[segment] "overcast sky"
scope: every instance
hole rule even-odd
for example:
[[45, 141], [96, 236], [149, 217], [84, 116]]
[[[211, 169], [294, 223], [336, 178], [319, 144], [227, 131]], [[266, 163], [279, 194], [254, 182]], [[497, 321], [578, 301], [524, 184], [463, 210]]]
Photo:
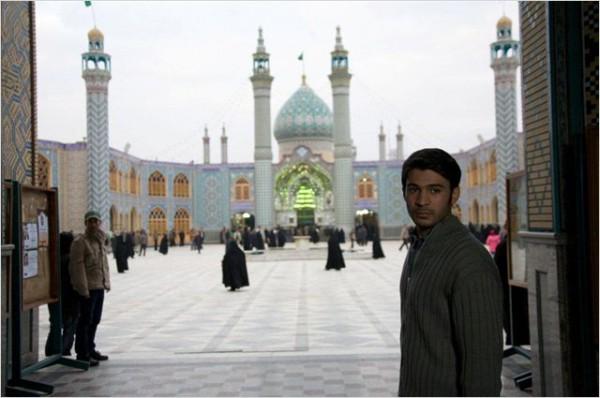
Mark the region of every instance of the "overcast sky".
[[[513, 38], [519, 35], [518, 2], [337, 2], [117, 2], [93, 1], [93, 8], [85, 7], [83, 1], [67, 2], [36, 2], [38, 93], [38, 138], [65, 142], [79, 141], [86, 135], [85, 84], [81, 76], [81, 53], [87, 51], [87, 33], [95, 24], [104, 34], [106, 52], [112, 56], [112, 79], [109, 86], [109, 140], [111, 147], [122, 150], [127, 143], [131, 144], [130, 153], [144, 159], [184, 162], [202, 162], [202, 138], [204, 125], [208, 126], [211, 143], [211, 163], [221, 162], [219, 135], [224, 122], [227, 130], [230, 162], [251, 162], [253, 158], [253, 132], [252, 54], [256, 49], [258, 27], [262, 26], [267, 50], [271, 55], [271, 72], [274, 77], [271, 104], [272, 126], [281, 106], [301, 85], [302, 63], [296, 59], [303, 52], [308, 84], [331, 108], [330, 53], [334, 48], [336, 26], [340, 25], [345, 48], [349, 51], [349, 69], [353, 75], [350, 94], [351, 132], [359, 160], [377, 160], [379, 124], [383, 123], [389, 149], [395, 146], [396, 125], [400, 121], [405, 135], [405, 155], [424, 147], [437, 146], [453, 153], [476, 145], [478, 133], [487, 140], [495, 135], [494, 76], [490, 64], [489, 44], [496, 39], [496, 21], [505, 13], [513, 22]], [[278, 159], [277, 145], [273, 138], [274, 161]]]

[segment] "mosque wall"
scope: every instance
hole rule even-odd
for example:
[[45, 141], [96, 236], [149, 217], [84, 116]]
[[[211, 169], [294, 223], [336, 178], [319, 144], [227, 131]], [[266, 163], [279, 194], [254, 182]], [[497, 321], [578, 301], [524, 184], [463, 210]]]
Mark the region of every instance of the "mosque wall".
[[230, 200], [229, 189], [231, 184], [228, 170], [225, 168], [208, 166], [203, 166], [195, 176], [194, 183], [193, 206], [195, 210], [193, 221], [193, 226], [202, 226], [205, 231], [207, 241], [211, 241], [218, 240], [218, 233], [224, 225], [228, 225], [229, 221], [229, 206]]

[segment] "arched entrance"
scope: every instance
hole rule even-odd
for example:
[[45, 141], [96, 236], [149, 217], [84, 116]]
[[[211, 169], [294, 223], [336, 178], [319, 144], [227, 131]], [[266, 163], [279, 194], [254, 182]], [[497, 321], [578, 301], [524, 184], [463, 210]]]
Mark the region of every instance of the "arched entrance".
[[315, 225], [325, 225], [333, 223], [333, 196], [330, 175], [321, 165], [305, 162], [301, 162], [296, 164], [287, 166], [277, 174], [275, 182], [275, 209], [277, 216], [277, 223], [286, 227], [301, 227]]

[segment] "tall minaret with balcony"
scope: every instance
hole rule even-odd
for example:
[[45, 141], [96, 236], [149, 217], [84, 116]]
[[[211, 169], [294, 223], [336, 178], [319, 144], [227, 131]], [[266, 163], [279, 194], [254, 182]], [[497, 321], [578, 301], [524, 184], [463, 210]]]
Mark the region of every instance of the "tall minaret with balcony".
[[384, 132], [384, 128], [382, 123], [380, 126], [380, 132], [378, 136], [379, 140], [379, 160], [381, 161], [385, 161], [386, 159], [386, 152], [385, 154], [386, 148], [386, 136]]
[[517, 135], [516, 70], [520, 64], [520, 46], [518, 41], [512, 39], [512, 22], [507, 16], [502, 16], [497, 23], [497, 40], [490, 45], [491, 53], [491, 67], [494, 71], [495, 77], [495, 105], [496, 127], [496, 149], [497, 171], [496, 180], [498, 204], [498, 222], [502, 225], [507, 215], [507, 210], [505, 180], [507, 174], [518, 170], [518, 148]]
[[223, 164], [227, 164], [228, 162], [228, 154], [227, 150], [228, 150], [227, 144], [228, 138], [226, 135], [226, 132], [225, 125], [223, 125], [222, 130], [222, 136], [220, 137], [221, 143], [221, 163]]
[[270, 227], [274, 225], [273, 218], [273, 205], [274, 198], [273, 193], [272, 160], [273, 156], [271, 146], [271, 122], [270, 95], [273, 78], [270, 73], [269, 55], [266, 51], [261, 27], [259, 33], [257, 49], [253, 56], [253, 74], [250, 78], [253, 86], [254, 96], [254, 140], [255, 144], [254, 153], [255, 177], [254, 197], [256, 216], [256, 225]]
[[210, 138], [208, 134], [208, 129], [206, 125], [205, 126], [204, 130], [203, 143], [203, 158], [204, 164], [209, 164], [210, 162]]
[[403, 138], [402, 128], [400, 123], [398, 123], [396, 138], [396, 159], [402, 161], [404, 160]]
[[108, 225], [110, 204], [109, 199], [109, 147], [108, 100], [108, 85], [111, 78], [111, 56], [104, 52], [104, 38], [101, 31], [95, 27], [88, 32], [89, 51], [82, 54], [82, 76], [86, 84], [86, 100], [87, 128], [86, 142], [87, 152], [87, 177], [88, 181], [87, 198], [87, 204], [88, 210], [95, 210], [99, 212], [107, 227]]
[[334, 189], [335, 221], [337, 226], [349, 232], [354, 226], [354, 203], [352, 166], [353, 152], [350, 130], [350, 118], [349, 95], [351, 75], [348, 71], [348, 52], [344, 49], [339, 26], [337, 29], [335, 49], [331, 53], [331, 73], [329, 77], [332, 86], [334, 123], [333, 127], [334, 143]]

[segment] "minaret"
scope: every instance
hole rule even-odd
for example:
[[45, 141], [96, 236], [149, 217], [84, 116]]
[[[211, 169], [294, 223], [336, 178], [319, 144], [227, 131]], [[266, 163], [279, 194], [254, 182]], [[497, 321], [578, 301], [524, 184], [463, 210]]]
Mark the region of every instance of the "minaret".
[[498, 221], [501, 225], [507, 217], [507, 210], [505, 179], [507, 174], [517, 170], [518, 164], [517, 121], [516, 88], [516, 70], [520, 63], [520, 49], [519, 42], [511, 38], [512, 21], [504, 15], [497, 21], [497, 40], [490, 45], [491, 53], [491, 67], [494, 71], [495, 77], [495, 105], [496, 127], [496, 149], [497, 173], [496, 180], [498, 204]]
[[108, 84], [111, 78], [111, 56], [104, 52], [104, 38], [101, 31], [94, 27], [88, 34], [89, 47], [88, 52], [82, 54], [82, 76], [86, 83], [87, 145], [87, 196], [87, 204], [88, 210], [95, 210], [99, 212], [104, 222], [104, 227], [109, 228], [109, 161], [109, 146], [108, 139], [109, 135], [108, 116]]
[[224, 124], [222, 128], [221, 145], [221, 162], [222, 164], [226, 164], [228, 163], [227, 142], [228, 138], [226, 135], [226, 131], [225, 126]]
[[386, 144], [385, 139], [386, 141], [386, 136], [384, 132], [383, 124], [381, 124], [380, 127], [380, 132], [378, 136], [379, 138], [379, 160], [381, 161], [385, 161], [386, 159], [385, 148]]
[[205, 133], [203, 137], [203, 156], [204, 164], [209, 164], [210, 162], [210, 138], [208, 134], [208, 129], [206, 125], [205, 124], [204, 133]]
[[266, 51], [262, 34], [262, 28], [260, 28], [256, 53], [253, 54], [253, 74], [250, 78], [253, 86], [254, 98], [254, 140], [255, 146], [254, 150], [255, 170], [255, 197], [256, 225], [267, 227], [273, 226], [273, 189], [272, 168], [271, 129], [270, 98], [270, 91], [273, 78], [270, 74], [269, 55]]
[[404, 160], [403, 139], [402, 129], [400, 123], [398, 123], [396, 138], [396, 159], [402, 161]]
[[332, 86], [334, 123], [333, 129], [334, 137], [334, 189], [335, 221], [337, 227], [344, 228], [348, 233], [354, 226], [354, 207], [352, 157], [352, 142], [350, 132], [349, 90], [351, 75], [348, 71], [348, 53], [343, 46], [339, 27], [337, 27], [336, 42], [335, 48], [331, 55], [331, 73], [329, 77]]

